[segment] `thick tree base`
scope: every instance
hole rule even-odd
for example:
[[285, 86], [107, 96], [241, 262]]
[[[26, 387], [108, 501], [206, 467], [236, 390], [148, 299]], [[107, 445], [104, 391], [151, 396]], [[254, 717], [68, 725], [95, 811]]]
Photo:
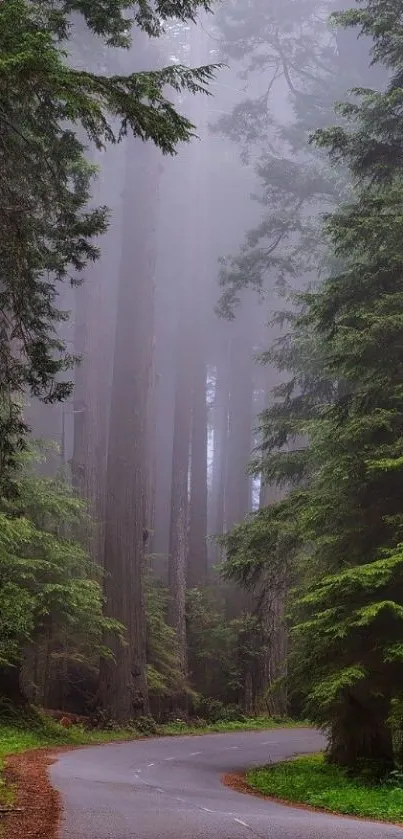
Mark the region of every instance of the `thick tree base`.
[[330, 762], [346, 769], [355, 775], [378, 780], [387, 776], [394, 767], [394, 755], [391, 730], [387, 723], [389, 712], [389, 703], [379, 700], [368, 703], [356, 703], [351, 701], [344, 714], [333, 724], [331, 732], [330, 743], [327, 754]]
[[28, 707], [28, 699], [21, 686], [21, 671], [19, 666], [9, 667], [0, 668], [0, 714], [3, 707], [5, 712], [8, 706], [13, 709], [19, 708], [24, 709]]

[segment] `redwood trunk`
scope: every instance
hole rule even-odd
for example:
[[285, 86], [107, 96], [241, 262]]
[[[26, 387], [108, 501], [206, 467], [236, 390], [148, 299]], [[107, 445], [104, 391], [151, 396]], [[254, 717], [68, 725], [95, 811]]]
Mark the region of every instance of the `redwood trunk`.
[[[187, 673], [186, 607], [187, 567], [188, 545], [188, 516], [189, 512], [188, 493], [191, 421], [191, 379], [188, 352], [190, 336], [183, 326], [179, 331], [176, 392], [175, 394], [174, 431], [172, 467], [171, 510], [169, 576], [170, 607], [169, 612], [170, 623], [175, 629], [180, 668], [185, 680]], [[180, 704], [186, 704], [183, 695], [180, 699]]]
[[250, 463], [252, 447], [252, 412], [253, 390], [253, 367], [252, 350], [249, 341], [240, 340], [239, 334], [234, 334], [231, 339], [230, 366], [228, 440], [228, 449], [225, 498], [225, 526], [227, 531], [242, 521], [249, 510], [250, 498], [250, 478], [247, 472]]
[[203, 586], [207, 583], [207, 437], [207, 373], [201, 341], [199, 341], [195, 351], [193, 368], [191, 450], [191, 477], [190, 500], [189, 536], [188, 577], [188, 587]]
[[126, 646], [109, 638], [117, 663], [104, 659], [101, 670], [100, 694], [103, 707], [121, 722], [149, 711], [146, 671], [146, 633], [144, 591], [144, 538], [149, 492], [147, 455], [149, 439], [147, 424], [153, 345], [154, 265], [156, 195], [158, 179], [158, 157], [154, 147], [132, 140], [127, 146], [126, 190], [124, 198], [124, 231], [118, 297], [107, 467], [107, 487], [105, 533], [105, 591], [108, 616], [122, 622], [127, 629]]

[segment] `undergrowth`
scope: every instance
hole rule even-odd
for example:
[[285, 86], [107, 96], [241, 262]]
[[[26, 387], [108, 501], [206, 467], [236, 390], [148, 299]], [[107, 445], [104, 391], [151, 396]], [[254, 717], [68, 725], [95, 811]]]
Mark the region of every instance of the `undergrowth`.
[[251, 770], [246, 774], [248, 784], [255, 790], [263, 794], [275, 797], [296, 804], [304, 804], [342, 814], [395, 823], [403, 823], [403, 790], [388, 783], [375, 785], [370, 785], [363, 780], [352, 778], [344, 770], [326, 762], [324, 755], [318, 754], [295, 758], [289, 761]]
[[19, 715], [15, 713], [11, 717], [2, 719], [0, 714], [0, 761], [7, 755], [35, 748], [69, 745], [83, 745], [100, 744], [118, 740], [130, 740], [146, 736], [200, 735], [211, 732], [225, 732], [267, 729], [282, 727], [296, 727], [302, 724], [288, 719], [263, 717], [247, 718], [240, 721], [233, 720], [210, 723], [200, 720], [189, 724], [180, 720], [174, 721], [164, 724], [157, 724], [150, 718], [144, 718], [126, 728], [110, 727], [104, 730], [98, 729], [88, 730], [81, 726], [74, 725], [66, 729], [55, 721], [30, 708], [29, 712]]

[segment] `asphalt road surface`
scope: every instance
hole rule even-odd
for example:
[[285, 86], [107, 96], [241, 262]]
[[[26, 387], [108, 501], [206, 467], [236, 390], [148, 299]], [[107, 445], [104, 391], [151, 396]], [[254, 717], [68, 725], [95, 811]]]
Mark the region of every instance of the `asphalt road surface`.
[[51, 770], [53, 783], [62, 794], [65, 806], [60, 839], [255, 839], [383, 839], [402, 839], [403, 833], [399, 828], [295, 809], [234, 791], [223, 785], [220, 780], [223, 774], [317, 750], [323, 746], [323, 738], [314, 732], [302, 728], [238, 733], [164, 738], [95, 747], [62, 754]]

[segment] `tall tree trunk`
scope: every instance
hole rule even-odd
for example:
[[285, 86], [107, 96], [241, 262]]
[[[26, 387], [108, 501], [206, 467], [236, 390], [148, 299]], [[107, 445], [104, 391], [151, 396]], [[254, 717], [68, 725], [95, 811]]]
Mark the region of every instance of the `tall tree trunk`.
[[147, 419], [146, 423], [147, 433], [147, 446], [146, 450], [147, 466], [147, 490], [146, 517], [144, 536], [144, 543], [148, 552], [152, 551], [152, 545], [154, 533], [155, 521], [156, 489], [156, 381], [155, 358], [155, 337], [153, 337], [152, 355], [151, 359], [150, 376], [149, 396], [147, 404]]
[[249, 340], [243, 339], [236, 332], [232, 337], [231, 343], [230, 364], [228, 447], [225, 500], [225, 527], [228, 532], [234, 525], [242, 521], [249, 510], [250, 496], [250, 478], [247, 473], [251, 458], [252, 440], [253, 365], [252, 348]]
[[[210, 511], [210, 522], [209, 531], [215, 538], [223, 535], [225, 528], [225, 494], [228, 448], [229, 383], [227, 356], [224, 350], [224, 357], [220, 359], [216, 371], [213, 416], [213, 472]], [[216, 541], [212, 553], [214, 563], [221, 558], [221, 550]]]
[[22, 675], [21, 666], [18, 662], [14, 667], [0, 667], [0, 700], [5, 700], [15, 707], [21, 707], [27, 704], [27, 698], [22, 685]]
[[207, 579], [207, 434], [207, 372], [201, 337], [200, 335], [195, 348], [194, 346], [192, 388], [191, 462], [190, 504], [189, 527], [188, 584], [189, 588], [206, 585]]
[[87, 270], [84, 284], [76, 289], [75, 302], [74, 340], [75, 352], [82, 357], [76, 370], [73, 409], [74, 432], [71, 468], [73, 486], [86, 503], [92, 520], [84, 537], [93, 561], [103, 565], [105, 505], [109, 414], [114, 346], [114, 328], [116, 304], [116, 289], [119, 267], [116, 263], [116, 254], [121, 250], [121, 225], [122, 221], [121, 192], [124, 176], [124, 157], [121, 146], [117, 149], [108, 149], [97, 162], [103, 167], [94, 204], [106, 203], [114, 209], [110, 226], [102, 241], [101, 259]]
[[[336, 764], [359, 774], [365, 769], [373, 774], [374, 778], [383, 779], [394, 768], [394, 756], [391, 727], [387, 721], [390, 714], [390, 700], [386, 697], [366, 694], [359, 685], [356, 696], [354, 690], [349, 692], [340, 708], [340, 714], [333, 724], [330, 734], [330, 741], [328, 752], [329, 759]], [[366, 690], [370, 691], [367, 684]]]
[[[287, 674], [288, 634], [286, 619], [287, 580], [280, 581], [276, 591], [270, 591], [260, 604], [263, 631], [262, 644], [266, 652], [262, 670], [261, 694], [266, 698], [266, 708], [271, 715], [286, 716], [288, 709]], [[260, 492], [260, 509], [279, 502], [286, 496], [288, 490], [284, 487], [266, 483], [262, 477]], [[269, 367], [265, 369], [265, 384], [268, 392], [263, 396], [260, 411], [264, 410], [270, 402], [271, 398], [270, 393], [272, 388], [279, 383], [280, 375], [276, 369]]]
[[[203, 355], [203, 325], [205, 321], [205, 308], [204, 299], [208, 270], [206, 266], [206, 202], [205, 183], [200, 179], [201, 145], [193, 142], [180, 158], [186, 175], [182, 182], [183, 192], [180, 196], [183, 212], [180, 243], [179, 280], [177, 288], [181, 313], [177, 349], [172, 468], [169, 576], [170, 604], [170, 621], [176, 632], [180, 666], [185, 681], [187, 677], [186, 592], [189, 556], [192, 564], [192, 583], [206, 575], [206, 548], [205, 541], [207, 509], [207, 451], [206, 360]], [[197, 66], [204, 47], [204, 38], [200, 29], [194, 28], [190, 40], [190, 61]], [[191, 96], [187, 103], [189, 118], [201, 129], [206, 128], [202, 102]], [[191, 454], [194, 458], [193, 480], [189, 488], [189, 471]], [[189, 512], [192, 516], [192, 547], [189, 555]], [[195, 494], [190, 512], [189, 505], [189, 490]], [[179, 699], [186, 709], [186, 696]], [[193, 436], [192, 431], [192, 400], [193, 404]], [[191, 452], [191, 435], [193, 439]]]
[[269, 594], [269, 597], [260, 602], [260, 610], [262, 625], [262, 634], [261, 643], [265, 653], [259, 675], [259, 683], [257, 691], [257, 701], [260, 707], [264, 703], [266, 712], [273, 716], [285, 717], [288, 711], [287, 678], [287, 632], [285, 608], [285, 592], [280, 590]]
[[[169, 576], [170, 607], [169, 612], [170, 623], [175, 629], [180, 668], [185, 680], [187, 675], [186, 607], [187, 565], [188, 548], [189, 482], [191, 416], [191, 368], [189, 362], [189, 326], [182, 324], [179, 329], [178, 343], [177, 376], [175, 396], [174, 429], [172, 467], [170, 545]], [[180, 703], [186, 705], [184, 697], [179, 697]]]
[[127, 144], [126, 179], [122, 257], [119, 282], [107, 465], [107, 487], [105, 533], [105, 590], [107, 615], [122, 622], [127, 627], [127, 644], [123, 647], [113, 638], [109, 639], [116, 658], [116, 664], [107, 658], [101, 663], [100, 694], [102, 704], [117, 720], [124, 721], [136, 715], [147, 713], [149, 708], [146, 672], [146, 637], [144, 591], [144, 533], [146, 526], [148, 486], [147, 457], [148, 441], [147, 422], [153, 345], [154, 269], [156, 198], [159, 169], [157, 153], [153, 146], [130, 140]]
[[[172, 463], [173, 436], [174, 432], [175, 371], [176, 358], [175, 343], [177, 324], [171, 310], [177, 272], [167, 273], [166, 268], [169, 258], [169, 247], [171, 239], [171, 228], [166, 226], [171, 220], [168, 213], [168, 221], [162, 214], [159, 227], [163, 227], [163, 242], [159, 237], [159, 248], [157, 270], [156, 309], [156, 391], [155, 398], [156, 404], [155, 419], [156, 423], [155, 436], [155, 495], [154, 529], [151, 546], [153, 557], [153, 567], [158, 577], [167, 585], [168, 581], [168, 567], [170, 532]], [[162, 179], [160, 212], [167, 211], [169, 196], [174, 188], [174, 182], [169, 178], [171, 161]]]

